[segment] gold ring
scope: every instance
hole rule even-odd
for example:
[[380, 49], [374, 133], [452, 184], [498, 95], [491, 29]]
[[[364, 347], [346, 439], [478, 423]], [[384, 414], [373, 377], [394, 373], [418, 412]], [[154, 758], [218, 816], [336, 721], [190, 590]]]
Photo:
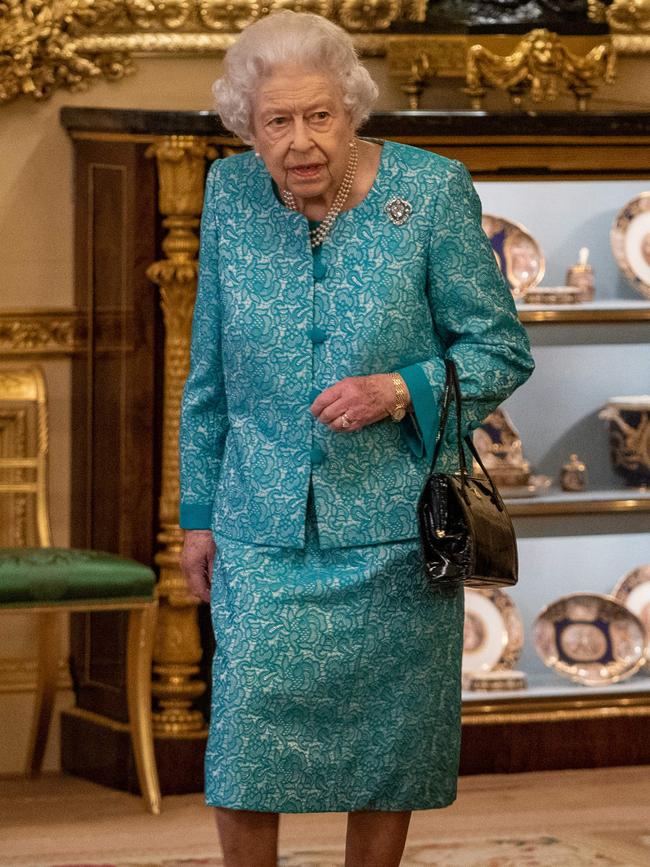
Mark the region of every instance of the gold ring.
[[345, 412], [339, 417], [340, 423], [342, 428], [346, 428], [350, 426], [351, 422], [351, 421]]

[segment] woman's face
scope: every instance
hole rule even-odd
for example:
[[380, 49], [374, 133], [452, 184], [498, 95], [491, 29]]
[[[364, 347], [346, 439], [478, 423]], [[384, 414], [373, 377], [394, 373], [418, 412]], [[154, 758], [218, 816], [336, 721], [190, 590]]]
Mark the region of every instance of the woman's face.
[[326, 74], [307, 70], [299, 66], [285, 66], [262, 81], [256, 96], [253, 112], [254, 146], [278, 187], [292, 192], [300, 204], [303, 200], [322, 201], [329, 206], [344, 176], [349, 156], [349, 143], [354, 135], [354, 130], [337, 84]]

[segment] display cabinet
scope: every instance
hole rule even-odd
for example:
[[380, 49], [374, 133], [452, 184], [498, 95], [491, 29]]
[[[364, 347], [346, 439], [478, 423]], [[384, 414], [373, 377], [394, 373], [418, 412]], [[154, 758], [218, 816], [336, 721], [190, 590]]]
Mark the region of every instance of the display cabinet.
[[[538, 241], [546, 257], [545, 286], [563, 285], [567, 268], [577, 262], [579, 247], [588, 246], [597, 292], [592, 302], [548, 306], [519, 303], [520, 316], [528, 331], [536, 363], [535, 375], [503, 405], [521, 434], [525, 455], [536, 471], [551, 478], [552, 488], [535, 496], [506, 500], [518, 533], [521, 583], [509, 593], [520, 611], [524, 628], [523, 652], [515, 667], [527, 673], [528, 688], [514, 692], [465, 692], [466, 725], [508, 724], [520, 726], [519, 735], [531, 736], [530, 727], [543, 723], [533, 741], [543, 746], [541, 757], [523, 743], [504, 760], [509, 769], [523, 770], [549, 764], [567, 766], [647, 760], [634, 720], [649, 713], [650, 677], [644, 671], [621, 683], [590, 687], [568, 681], [545, 666], [534, 651], [531, 631], [536, 615], [552, 601], [571, 592], [611, 593], [619, 577], [650, 560], [650, 490], [626, 487], [611, 466], [607, 425], [598, 414], [612, 396], [647, 394], [650, 388], [650, 301], [630, 286], [617, 267], [610, 244], [610, 228], [618, 212], [635, 196], [650, 189], [650, 173], [640, 165], [638, 178], [620, 177], [613, 164], [605, 174], [568, 177], [566, 172], [532, 170], [524, 177], [476, 181], [484, 211], [522, 223]], [[563, 492], [559, 485], [560, 468], [574, 452], [587, 464], [588, 484], [583, 492]], [[555, 738], [554, 727], [571, 737]], [[517, 736], [513, 733], [510, 750], [516, 749]]]
[[[534, 618], [549, 601], [573, 591], [608, 593], [622, 574], [650, 560], [650, 492], [624, 487], [611, 469], [606, 426], [597, 414], [612, 395], [647, 393], [650, 389], [650, 303], [628, 285], [613, 260], [608, 233], [616, 212], [635, 195], [650, 188], [650, 113], [595, 114], [446, 112], [384, 112], [373, 116], [363, 132], [371, 136], [396, 139], [462, 160], [472, 172], [485, 212], [521, 222], [540, 243], [546, 258], [545, 285], [562, 285], [567, 267], [575, 263], [580, 246], [589, 246], [596, 279], [596, 300], [578, 305], [520, 305], [520, 316], [529, 333], [537, 366], [534, 376], [504, 405], [521, 433], [526, 456], [537, 472], [551, 476], [555, 484], [542, 495], [507, 501], [518, 532], [521, 565], [519, 585], [509, 593], [522, 615], [525, 637], [522, 654], [516, 665], [528, 675], [528, 688], [515, 692], [468, 692], [464, 693], [462, 772], [471, 773], [650, 762], [650, 676], [642, 674], [617, 685], [587, 688], [562, 679], [541, 664], [529, 639]], [[61, 117], [72, 138], [77, 168], [78, 298], [93, 319], [91, 281], [101, 281], [102, 260], [95, 261], [83, 230], [89, 211], [101, 209], [104, 221], [114, 217], [130, 239], [129, 261], [138, 263], [138, 283], [128, 297], [130, 315], [138, 323], [143, 302], [152, 317], [151, 285], [141, 273], [155, 239], [157, 260], [177, 265], [195, 259], [200, 197], [185, 198], [174, 214], [168, 199], [157, 215], [149, 205], [164, 180], [163, 154], [173, 152], [178, 167], [195, 171], [179, 183], [191, 186], [210, 160], [242, 146], [221, 128], [216, 115], [204, 112], [164, 112], [66, 108]], [[138, 349], [150, 379], [139, 383], [158, 398], [150, 405], [139, 391], [135, 396], [140, 403], [120, 419], [136, 418], [149, 405], [159, 407], [154, 426], [154, 477], [163, 479], [162, 507], [167, 508], [157, 549], [173, 559], [169, 539], [174, 536], [165, 490], [164, 403], [161, 379], [162, 329], [156, 328], [153, 346]], [[85, 179], [92, 165], [105, 163], [134, 165], [141, 198], [150, 209], [138, 217], [155, 223], [144, 231], [108, 192], [102, 203], [92, 202]], [[178, 765], [202, 749], [201, 731], [174, 737], [158, 728], [162, 791]], [[115, 476], [113, 502], [148, 515], [157, 508], [155, 483], [148, 494]], [[573, 494], [560, 491], [557, 482], [560, 467], [574, 451], [586, 461], [589, 474], [588, 490]], [[64, 740], [95, 737], [100, 715], [111, 709], [94, 707], [91, 693], [85, 696], [86, 719], [72, 711], [64, 727]], [[84, 670], [97, 645], [107, 656], [111, 639], [108, 627], [93, 625], [98, 640], [75, 644], [77, 669]], [[99, 463], [91, 459], [95, 446], [80, 412], [80, 423], [75, 432], [78, 474]], [[94, 404], [84, 417], [96, 424], [108, 423], [112, 402], [89, 391], [79, 397]], [[76, 509], [75, 538], [88, 540], [94, 504]], [[193, 286], [188, 285], [182, 306], [165, 309], [167, 328], [186, 316]], [[207, 679], [210, 627], [202, 625], [203, 668], [192, 677]], [[114, 547], [122, 552], [128, 535], [115, 533]], [[79, 362], [78, 381], [86, 381], [89, 364]], [[173, 613], [164, 616], [162, 628], [174, 631]], [[118, 393], [119, 382], [106, 380], [101, 388]], [[109, 724], [102, 731], [103, 745], [112, 737]], [[183, 343], [177, 340], [170, 351], [182, 355]], [[158, 176], [145, 168], [157, 159]], [[93, 775], [77, 765], [72, 770]]]

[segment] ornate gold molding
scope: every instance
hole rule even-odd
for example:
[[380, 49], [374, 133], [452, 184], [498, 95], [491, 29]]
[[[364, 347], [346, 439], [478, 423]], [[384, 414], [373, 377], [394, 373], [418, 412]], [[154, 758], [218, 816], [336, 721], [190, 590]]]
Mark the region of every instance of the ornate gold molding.
[[282, 8], [315, 12], [338, 22], [359, 37], [358, 48], [373, 55], [382, 49], [372, 34], [385, 32], [395, 20], [425, 21], [426, 0], [242, 0], [0, 0], [0, 105], [25, 94], [39, 100], [47, 97], [60, 86], [73, 91], [85, 90], [93, 79], [117, 80], [134, 71], [132, 55], [138, 53], [211, 53], [224, 51], [244, 27], [269, 12]]
[[91, 334], [87, 315], [83, 311], [69, 308], [27, 308], [14, 310], [0, 310], [0, 356], [48, 356], [57, 355], [70, 356], [86, 352], [91, 339], [96, 351], [106, 353], [127, 351], [135, 347], [137, 340], [137, 326], [129, 312], [119, 308], [102, 310], [94, 317]]
[[[15, 694], [35, 691], [37, 675], [37, 659], [18, 657], [20, 658], [0, 658], [0, 694]], [[60, 661], [57, 689], [62, 690], [68, 690], [72, 688], [72, 682], [66, 661]]]
[[71, 355], [84, 351], [87, 344], [87, 330], [84, 318], [81, 313], [71, 309], [33, 309], [0, 310], [0, 356], [33, 355]]
[[[480, 39], [480, 45], [497, 56], [516, 51], [522, 37], [513, 35], [503, 35], [487, 34], [479, 36], [437, 34], [433, 35], [404, 35], [380, 36], [387, 57], [389, 74], [405, 80], [413, 75], [412, 68], [415, 58], [426, 56], [430, 68], [438, 78], [466, 78], [468, 58], [471, 47]], [[610, 37], [578, 35], [562, 35], [561, 44], [568, 53], [575, 55], [587, 54], [605, 40], [610, 43], [616, 54], [650, 53], [650, 37], [615, 35]]]
[[551, 699], [543, 703], [537, 703], [523, 697], [515, 697], [502, 703], [486, 700], [484, 704], [478, 700], [464, 701], [462, 711], [462, 725], [499, 725], [561, 722], [585, 720], [599, 720], [611, 718], [650, 717], [650, 706], [646, 694], [639, 697], [612, 697], [606, 705], [601, 694], [594, 703], [585, 703], [575, 696]]
[[[74, 91], [85, 90], [95, 79], [118, 80], [134, 71], [134, 55], [176, 55], [221, 53], [228, 48], [244, 26], [278, 8], [316, 12], [337, 22], [352, 33], [359, 52], [366, 56], [382, 56], [391, 51], [390, 25], [400, 21], [425, 22], [427, 0], [240, 0], [0, 0], [0, 105], [23, 95], [42, 100], [61, 87]], [[617, 0], [609, 7], [598, 0], [589, 1], [590, 18], [609, 23], [617, 53], [650, 54], [650, 0]], [[403, 38], [404, 56], [392, 58], [408, 77], [412, 62], [426, 42], [429, 66], [439, 75], [463, 75], [471, 37], [435, 35]], [[503, 36], [484, 36], [480, 43], [489, 48]], [[567, 44], [582, 37], [564, 37]], [[419, 45], [415, 52], [408, 45]]]
[[607, 83], [614, 83], [616, 55], [610, 44], [604, 43], [593, 47], [587, 54], [580, 56], [571, 52], [557, 34], [544, 29], [534, 29], [523, 38], [512, 53], [506, 56], [492, 52], [482, 44], [472, 45], [468, 54], [465, 92], [471, 97], [473, 109], [480, 109], [488, 86], [504, 90], [508, 93], [514, 105], [520, 105], [525, 96], [530, 95], [534, 103], [556, 100], [561, 83], [575, 96], [577, 110], [586, 110], [590, 98], [601, 80]]

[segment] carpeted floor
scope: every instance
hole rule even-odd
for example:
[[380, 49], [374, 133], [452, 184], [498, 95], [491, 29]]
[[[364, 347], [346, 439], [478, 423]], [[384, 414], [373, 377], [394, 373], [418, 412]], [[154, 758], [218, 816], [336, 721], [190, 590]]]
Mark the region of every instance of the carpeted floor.
[[[444, 811], [414, 811], [402, 867], [579, 867], [583, 865], [650, 866], [650, 768], [639, 767], [502, 776], [469, 777], [461, 780], [458, 802]], [[0, 780], [0, 867], [188, 867], [222, 867], [211, 811], [203, 806], [200, 795], [165, 797], [159, 818], [144, 813], [138, 798], [70, 777], [47, 776], [36, 782], [13, 778]], [[342, 813], [282, 815], [280, 827], [280, 867], [338, 867], [342, 865], [346, 815]]]

